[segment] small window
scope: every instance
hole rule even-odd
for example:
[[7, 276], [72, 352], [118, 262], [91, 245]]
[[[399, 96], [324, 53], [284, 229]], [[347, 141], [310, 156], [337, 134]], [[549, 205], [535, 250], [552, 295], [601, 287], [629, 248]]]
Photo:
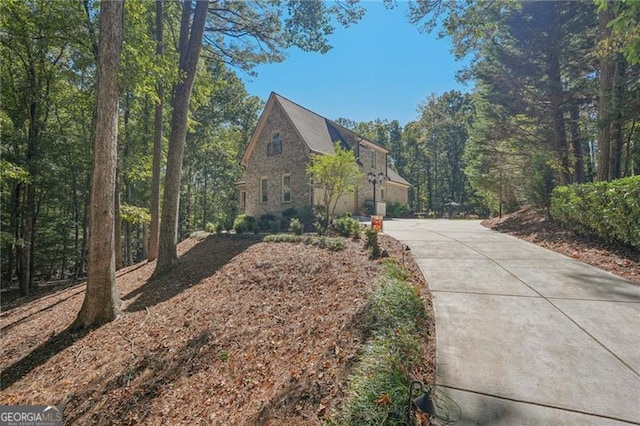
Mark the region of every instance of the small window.
[[268, 179], [266, 178], [262, 178], [261, 180], [260, 193], [260, 197], [261, 203], [267, 203], [268, 199]]
[[381, 201], [385, 201], [385, 189], [386, 188], [382, 187], [380, 189], [380, 199]]
[[285, 203], [291, 202], [291, 176], [289, 175], [283, 175], [282, 188], [282, 201]]
[[246, 207], [246, 191], [241, 191], [240, 194], [240, 207], [241, 209], [245, 209]]
[[371, 166], [375, 171], [376, 163], [376, 151], [374, 150], [372, 150], [371, 161]]
[[271, 142], [268, 144], [267, 153], [269, 155], [277, 155], [282, 153], [282, 141], [279, 133], [274, 133], [272, 136]]

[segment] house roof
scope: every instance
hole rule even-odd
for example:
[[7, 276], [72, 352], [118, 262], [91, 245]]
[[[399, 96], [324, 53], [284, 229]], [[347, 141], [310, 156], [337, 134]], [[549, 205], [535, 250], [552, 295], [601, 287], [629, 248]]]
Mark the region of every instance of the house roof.
[[407, 181], [394, 170], [390, 167], [387, 167], [387, 176], [390, 181], [399, 184], [408, 186], [412, 185]]
[[362, 137], [338, 124], [320, 115], [301, 106], [278, 94], [272, 92], [272, 96], [276, 99], [283, 109], [300, 135], [311, 151], [324, 154], [335, 154], [333, 146], [337, 140], [347, 147], [352, 148], [356, 143], [363, 142], [373, 145], [382, 151], [388, 152], [388, 149], [381, 145]]
[[[263, 124], [274, 103], [279, 104], [295, 129], [312, 153], [335, 155], [334, 144], [337, 140], [346, 148], [353, 148], [359, 143], [386, 153], [390, 152], [386, 147], [363, 137], [333, 121], [326, 118], [272, 91], [242, 160], [241, 164], [246, 166], [251, 152], [256, 143]], [[390, 181], [403, 185], [411, 186], [407, 181], [389, 167], [387, 167], [387, 175]]]

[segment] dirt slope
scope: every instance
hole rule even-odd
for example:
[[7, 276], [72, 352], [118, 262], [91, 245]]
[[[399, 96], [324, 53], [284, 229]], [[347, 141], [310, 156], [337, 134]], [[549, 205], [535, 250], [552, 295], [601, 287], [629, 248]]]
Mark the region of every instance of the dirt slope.
[[[123, 317], [85, 335], [75, 335], [64, 331], [80, 309], [85, 285], [77, 285], [20, 305], [19, 301], [0, 315], [2, 384], [0, 404], [40, 404], [63, 405], [66, 424], [279, 424], [316, 425], [335, 412], [346, 389], [346, 379], [362, 341], [358, 318], [381, 265], [368, 259], [362, 242], [349, 242], [347, 251], [333, 252], [299, 244], [272, 244], [213, 236], [201, 242], [189, 239], [180, 245], [180, 264], [169, 276], [157, 281], [148, 281], [155, 263], [143, 263], [118, 272], [118, 285], [123, 301]], [[432, 343], [425, 354], [424, 381], [432, 379], [435, 351]], [[385, 237], [382, 246], [400, 258], [400, 244]], [[414, 275], [415, 285], [424, 288], [420, 275]], [[412, 272], [419, 272], [413, 261], [409, 262]], [[424, 292], [430, 310], [428, 292]]]

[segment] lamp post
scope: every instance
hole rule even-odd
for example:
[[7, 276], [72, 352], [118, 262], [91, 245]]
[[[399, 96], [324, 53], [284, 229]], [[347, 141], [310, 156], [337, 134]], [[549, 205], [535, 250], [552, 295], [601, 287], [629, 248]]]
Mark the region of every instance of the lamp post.
[[377, 212], [376, 197], [376, 185], [383, 182], [385, 178], [385, 175], [381, 172], [376, 176], [373, 172], [369, 172], [367, 175], [367, 179], [373, 186], [373, 212], [374, 216]]

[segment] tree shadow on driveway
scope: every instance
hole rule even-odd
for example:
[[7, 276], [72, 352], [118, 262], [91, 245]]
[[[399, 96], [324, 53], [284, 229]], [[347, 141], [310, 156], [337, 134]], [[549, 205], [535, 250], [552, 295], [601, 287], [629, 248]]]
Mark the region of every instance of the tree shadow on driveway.
[[209, 277], [232, 259], [256, 243], [261, 241], [261, 237], [250, 235], [234, 236], [212, 235], [193, 247], [179, 258], [177, 264], [165, 275], [157, 279], [151, 278], [143, 285], [122, 297], [123, 301], [132, 300], [124, 310], [128, 312], [140, 311], [168, 300], [189, 288], [199, 283], [205, 278]]

